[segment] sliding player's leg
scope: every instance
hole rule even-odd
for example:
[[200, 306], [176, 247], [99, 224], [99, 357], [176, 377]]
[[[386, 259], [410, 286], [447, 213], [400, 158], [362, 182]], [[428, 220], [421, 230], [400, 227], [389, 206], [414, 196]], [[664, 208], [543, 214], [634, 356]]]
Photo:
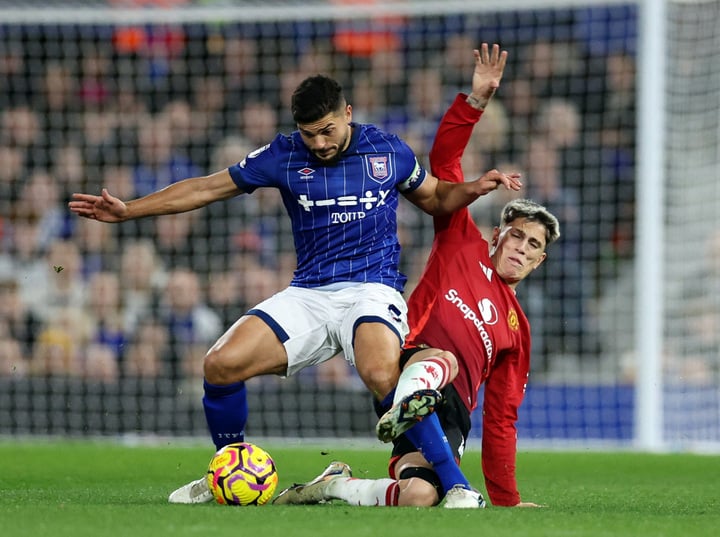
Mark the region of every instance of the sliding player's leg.
[[389, 442], [432, 413], [441, 400], [440, 390], [454, 378], [457, 373], [457, 361], [451, 353], [435, 349], [417, 347], [404, 350], [400, 360], [403, 369], [394, 392], [383, 401], [380, 406], [389, 408], [380, 418], [376, 427], [377, 437], [384, 442]]

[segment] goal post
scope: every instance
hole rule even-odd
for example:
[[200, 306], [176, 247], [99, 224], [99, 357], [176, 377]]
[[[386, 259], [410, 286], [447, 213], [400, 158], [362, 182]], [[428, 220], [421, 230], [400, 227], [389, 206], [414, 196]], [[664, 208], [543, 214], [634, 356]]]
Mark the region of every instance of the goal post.
[[[650, 450], [658, 450], [664, 448], [663, 429], [663, 386], [662, 361], [663, 347], [662, 328], [664, 320], [663, 311], [663, 262], [664, 249], [665, 166], [665, 142], [665, 91], [666, 87], [664, 55], [656, 52], [669, 48], [665, 30], [666, 4], [664, 0], [657, 2], [643, 0], [640, 5], [639, 30], [638, 76], [637, 197], [637, 238], [635, 270], [637, 294], [635, 310], [636, 323], [636, 369], [635, 439], [638, 447]], [[659, 260], [648, 264], [636, 260]]]

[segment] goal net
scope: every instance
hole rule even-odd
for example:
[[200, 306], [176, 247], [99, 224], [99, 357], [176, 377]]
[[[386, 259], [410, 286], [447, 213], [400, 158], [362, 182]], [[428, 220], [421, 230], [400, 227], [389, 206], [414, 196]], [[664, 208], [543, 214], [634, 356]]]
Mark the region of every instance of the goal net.
[[[518, 426], [520, 442], [630, 444], [633, 439], [636, 372], [635, 330], [642, 318], [633, 305], [637, 263], [664, 263], [664, 442], [720, 444], [718, 395], [720, 240], [717, 230], [719, 99], [718, 2], [669, 2], [667, 48], [668, 58], [666, 111], [658, 111], [658, 128], [667, 128], [666, 167], [666, 259], [636, 260], [637, 112], [639, 5], [633, 1], [508, 0], [500, 6], [485, 2], [386, 1], [246, 2], [110, 0], [103, 2], [32, 2], [0, 10], [0, 434], [206, 436], [202, 399], [202, 358], [211, 344], [250, 307], [289, 284], [295, 261], [289, 223], [276, 193], [262, 191], [185, 214], [107, 225], [70, 216], [65, 205], [73, 192], [99, 193], [103, 187], [123, 199], [141, 196], [186, 177], [204, 175], [231, 165], [281, 132], [290, 133], [289, 94], [304, 77], [321, 71], [342, 81], [357, 121], [373, 123], [406, 139], [425, 165], [438, 120], [457, 92], [469, 90], [474, 49], [482, 42], [499, 43], [511, 55], [502, 85], [469, 146], [463, 164], [469, 177], [493, 168], [523, 171], [527, 195], [546, 205], [560, 219], [562, 234], [543, 266], [517, 289], [533, 329], [532, 372]], [[354, 371], [341, 357], [287, 379], [264, 377], [249, 381], [249, 437], [373, 438], [375, 420], [369, 395]], [[403, 202], [399, 210], [403, 270], [409, 277], [407, 296], [423, 267], [432, 237], [431, 218]], [[491, 230], [506, 199], [498, 192], [471, 206], [477, 225]], [[479, 438], [479, 411], [471, 434]]]

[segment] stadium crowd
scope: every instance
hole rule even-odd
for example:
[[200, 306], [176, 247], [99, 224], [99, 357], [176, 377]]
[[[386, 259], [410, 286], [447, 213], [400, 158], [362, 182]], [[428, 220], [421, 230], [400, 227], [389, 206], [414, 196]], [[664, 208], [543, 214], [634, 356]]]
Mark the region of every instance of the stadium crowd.
[[[204, 351], [245, 309], [287, 285], [294, 268], [293, 245], [279, 196], [273, 191], [238, 198], [197, 211], [111, 226], [70, 216], [66, 206], [73, 192], [98, 192], [103, 185], [122, 199], [133, 199], [184, 178], [228, 167], [280, 132], [292, 131], [288, 93], [308, 74], [325, 72], [343, 81], [358, 122], [370, 122], [404, 137], [424, 161], [440, 118], [455, 92], [464, 91], [473, 59], [467, 55], [488, 32], [503, 33], [512, 22], [517, 33], [525, 20], [494, 20], [489, 28], [448, 17], [440, 30], [428, 19], [399, 21], [382, 48], [362, 48], [332, 23], [305, 23], [292, 26], [247, 24], [126, 27], [94, 26], [8, 26], [0, 43], [0, 377], [71, 377], [109, 385], [125, 378], [160, 379], [198, 384]], [[528, 189], [520, 194], [540, 202], [559, 217], [564, 232], [542, 272], [518, 292], [532, 323], [537, 373], [550, 372], [555, 358], [567, 356], [591, 359], [600, 353], [592, 307], [614, 275], [616, 262], [633, 254], [635, 58], [626, 46], [595, 53], [583, 39], [536, 30], [530, 38], [503, 39], [511, 54], [503, 88], [486, 112], [463, 162], [470, 175], [489, 168], [521, 171]], [[432, 237], [431, 220], [407, 203], [401, 205], [402, 262], [411, 288], [425, 262]], [[314, 372], [314, 381], [361, 388], [343, 360], [335, 360]], [[478, 223], [490, 226], [507, 200], [500, 195], [479, 201], [471, 208]], [[573, 29], [573, 11], [563, 11], [555, 22]]]

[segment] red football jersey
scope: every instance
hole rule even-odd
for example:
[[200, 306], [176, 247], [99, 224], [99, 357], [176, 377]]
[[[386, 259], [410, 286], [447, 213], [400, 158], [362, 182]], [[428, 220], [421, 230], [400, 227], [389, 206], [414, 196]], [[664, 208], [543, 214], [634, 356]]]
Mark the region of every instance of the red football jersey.
[[[450, 215], [434, 218], [435, 234], [432, 250], [422, 277], [408, 300], [410, 333], [406, 341], [410, 344], [424, 344], [453, 352], [459, 361], [459, 372], [453, 383], [469, 410], [476, 409], [478, 389], [485, 382], [483, 409], [482, 460], [487, 490], [494, 505], [516, 505], [520, 500], [515, 478], [517, 412], [523, 398], [530, 366], [530, 326], [513, 290], [497, 276], [489, 252], [489, 245], [472, 219], [468, 209], [462, 209]], [[481, 114], [465, 102], [466, 95], [459, 95], [441, 121], [430, 155], [432, 174], [447, 181], [460, 182], [464, 180], [459, 159]]]

